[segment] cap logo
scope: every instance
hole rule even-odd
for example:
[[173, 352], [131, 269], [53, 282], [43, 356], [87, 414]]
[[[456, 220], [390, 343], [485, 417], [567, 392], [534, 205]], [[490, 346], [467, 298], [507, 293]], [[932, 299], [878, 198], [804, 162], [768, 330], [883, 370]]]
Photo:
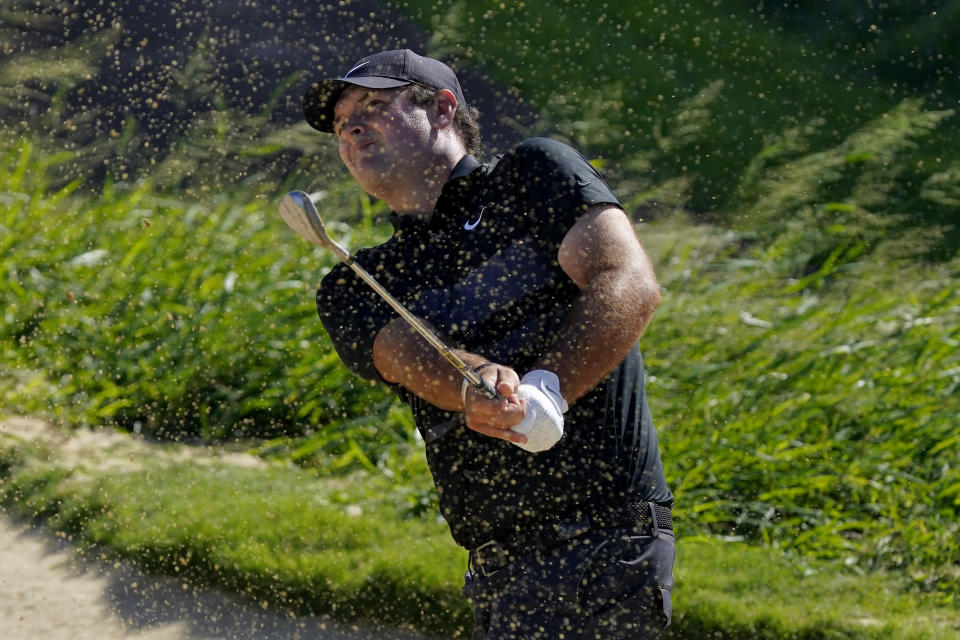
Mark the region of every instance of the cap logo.
[[353, 73], [362, 67], [370, 63], [368, 62], [370, 61], [365, 61], [355, 66], [342, 76], [344, 78], [348, 77]]

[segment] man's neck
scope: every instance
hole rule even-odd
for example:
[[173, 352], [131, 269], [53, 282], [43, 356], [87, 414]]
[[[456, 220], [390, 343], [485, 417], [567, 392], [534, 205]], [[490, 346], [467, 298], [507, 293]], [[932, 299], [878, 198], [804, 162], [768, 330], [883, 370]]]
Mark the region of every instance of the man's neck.
[[454, 169], [466, 153], [459, 157], [451, 158], [447, 162], [437, 166], [436, 170], [425, 176], [417, 187], [408, 186], [394, 196], [383, 198], [393, 209], [399, 215], [428, 221], [432, 216], [444, 186]]

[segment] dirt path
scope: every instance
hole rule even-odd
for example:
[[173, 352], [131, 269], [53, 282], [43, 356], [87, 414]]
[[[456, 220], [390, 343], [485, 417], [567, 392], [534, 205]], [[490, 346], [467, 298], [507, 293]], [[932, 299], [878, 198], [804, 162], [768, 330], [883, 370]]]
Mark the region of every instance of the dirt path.
[[0, 519], [0, 638], [9, 640], [210, 640], [428, 640], [422, 636], [395, 630], [352, 627], [320, 617], [291, 617], [283, 613], [259, 608], [218, 590], [194, 588], [177, 579], [145, 575], [126, 563], [107, 562], [82, 556], [73, 546], [42, 529], [18, 523], [4, 514]]

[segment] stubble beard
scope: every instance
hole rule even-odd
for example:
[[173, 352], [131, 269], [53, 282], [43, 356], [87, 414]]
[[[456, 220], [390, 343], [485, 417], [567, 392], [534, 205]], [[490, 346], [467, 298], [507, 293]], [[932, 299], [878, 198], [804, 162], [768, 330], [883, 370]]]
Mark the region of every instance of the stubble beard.
[[368, 158], [369, 162], [361, 164], [352, 172], [355, 179], [368, 194], [389, 203], [396, 209], [401, 209], [404, 205], [418, 200], [420, 190], [434, 185], [425, 183], [439, 180], [432, 174], [431, 167], [427, 167], [423, 159], [429, 155], [412, 148], [403, 153], [388, 154], [382, 147], [381, 152], [374, 158]]

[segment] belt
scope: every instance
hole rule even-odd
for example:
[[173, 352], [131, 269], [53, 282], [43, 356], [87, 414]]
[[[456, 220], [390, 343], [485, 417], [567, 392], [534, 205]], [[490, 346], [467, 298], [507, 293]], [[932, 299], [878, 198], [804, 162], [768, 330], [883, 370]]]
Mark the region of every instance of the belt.
[[472, 570], [484, 576], [488, 576], [516, 560], [538, 550], [543, 550], [597, 529], [631, 529], [639, 533], [652, 535], [661, 530], [673, 531], [671, 508], [667, 506], [649, 502], [637, 502], [619, 506], [614, 509], [578, 514], [539, 526], [535, 529], [516, 533], [502, 540], [490, 540], [469, 551], [469, 565]]

